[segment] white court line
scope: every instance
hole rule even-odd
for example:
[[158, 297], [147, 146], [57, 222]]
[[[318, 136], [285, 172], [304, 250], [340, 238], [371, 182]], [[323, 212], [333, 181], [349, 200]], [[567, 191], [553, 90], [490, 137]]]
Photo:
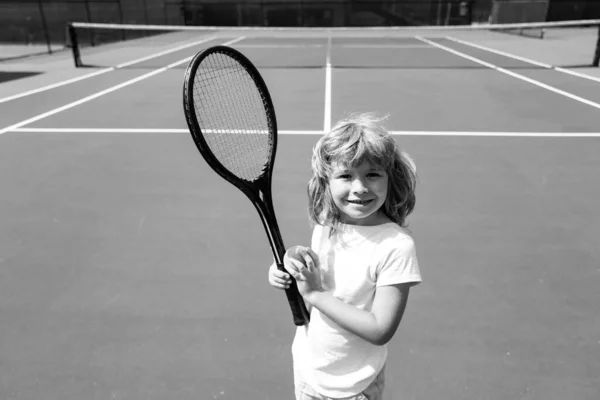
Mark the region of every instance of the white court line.
[[488, 132], [464, 131], [391, 131], [391, 135], [422, 136], [437, 136], [460, 137], [511, 137], [515, 138], [524, 137], [549, 138], [596, 138], [600, 137], [600, 132], [498, 132], [494, 131]]
[[139, 63], [145, 61], [158, 57], [178, 51], [190, 47], [198, 45], [217, 38], [216, 36], [212, 36], [207, 38], [180, 46], [166, 50], [162, 52], [157, 53], [144, 57], [121, 64], [117, 65], [116, 68], [122, 68]]
[[115, 70], [114, 66], [109, 68], [104, 69], [88, 74], [84, 75], [74, 78], [62, 81], [49, 85], [21, 93], [3, 98], [0, 99], [0, 103], [6, 102], [31, 95], [46, 91], [55, 88], [80, 81], [86, 79], [106, 73]]
[[[57, 108], [20, 122], [0, 130], [0, 135], [37, 121], [79, 105], [99, 97], [127, 86], [165, 71], [171, 67], [171, 65], [153, 71], [104, 90]], [[193, 57], [190, 57], [177, 63], [177, 65], [182, 63], [191, 59]]]
[[206, 41], [216, 39], [216, 36], [212, 36], [201, 41], [197, 41], [174, 48], [169, 49], [165, 51], [153, 54], [143, 57], [112, 67], [74, 78], [25, 92], [0, 99], [0, 104], [6, 102], [31, 95], [39, 93], [62, 86], [73, 83], [109, 72], [145, 61], [171, 53], [206, 42]]
[[573, 94], [524, 76], [503, 68], [497, 66], [453, 49], [442, 45], [419, 36], [415, 36], [417, 39], [464, 58], [485, 66], [489, 68], [527, 82], [553, 92], [569, 98], [585, 104], [595, 108], [600, 109], [600, 104], [594, 102]]
[[[143, 80], [185, 63], [190, 61], [194, 56], [190, 56], [161, 68], [142, 75], [94, 94], [73, 102], [67, 104], [31, 118], [9, 126], [0, 130], [0, 135], [37, 121], [87, 102], [137, 82]], [[207, 38], [204, 41], [212, 40]]]
[[404, 45], [396, 44], [389, 44], [371, 45], [367, 44], [363, 45], [357, 44], [348, 44], [340, 46], [345, 48], [368, 49], [372, 49], [370, 48], [377, 49], [436, 49], [430, 45], [418, 44], [408, 44]]
[[[600, 137], [600, 132], [525, 132], [477, 131], [390, 131], [390, 134], [401, 136], [434, 136], [463, 137], [512, 137], [516, 138], [523, 137], [554, 138], [584, 138], [589, 137], [596, 138]], [[150, 134], [154, 133], [163, 134], [188, 134], [190, 130], [177, 128], [171, 129], [163, 129], [141, 128], [137, 129], [127, 128], [14, 128], [13, 132], [34, 133], [103, 133], [126, 134]], [[277, 134], [286, 135], [323, 135], [325, 131], [315, 130], [279, 130]]]
[[267, 44], [263, 45], [257, 44], [243, 44], [237, 47], [243, 48], [272, 49], [277, 49], [282, 48], [280, 49], [307, 48], [321, 48], [325, 46], [321, 44], [302, 44], [296, 45], [292, 44], [288, 45], [274, 44]]
[[245, 37], [247, 36], [241, 36], [237, 38], [224, 43], [221, 45], [228, 46], [229, 46], [236, 43], [241, 41], [247, 38]]
[[326, 132], [331, 129], [331, 109], [332, 75], [331, 60], [330, 58], [331, 54], [331, 50], [332, 38], [329, 34], [328, 41], [326, 58], [325, 73], [325, 89], [324, 112], [324, 131]]
[[511, 58], [544, 68], [548, 69], [552, 69], [557, 71], [575, 76], [594, 81], [600, 82], [600, 77], [596, 77], [581, 73], [571, 70], [543, 63], [523, 57], [481, 45], [470, 42], [465, 41], [454, 37], [446, 36], [445, 38], [449, 40], [486, 51], [501, 55], [506, 57]]
[[[155, 133], [160, 134], [189, 134], [189, 129], [173, 128], [160, 129], [158, 128], [18, 128], [13, 130], [14, 132], [31, 133], [98, 133], [131, 134], [151, 134]], [[285, 135], [321, 135], [325, 132], [316, 130], [278, 130], [278, 134]]]

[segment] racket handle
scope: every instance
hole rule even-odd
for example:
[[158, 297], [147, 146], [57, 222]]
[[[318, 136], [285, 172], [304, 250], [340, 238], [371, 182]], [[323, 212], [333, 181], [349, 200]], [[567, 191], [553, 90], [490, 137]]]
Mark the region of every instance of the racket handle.
[[[289, 288], [285, 290], [286, 295], [290, 306], [293, 318], [294, 324], [297, 326], [301, 326], [306, 325], [310, 322], [310, 317], [304, 301], [298, 290], [296, 281], [292, 276], [292, 280]], [[282, 264], [277, 264], [277, 268], [282, 271], [286, 271]]]

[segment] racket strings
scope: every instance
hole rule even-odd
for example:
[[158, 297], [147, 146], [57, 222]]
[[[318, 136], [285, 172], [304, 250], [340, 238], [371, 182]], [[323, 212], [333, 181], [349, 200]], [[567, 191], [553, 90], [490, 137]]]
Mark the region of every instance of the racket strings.
[[270, 128], [272, 123], [266, 111], [266, 100], [251, 76], [242, 65], [229, 56], [221, 53], [213, 53], [203, 60], [196, 74], [194, 84], [194, 101], [197, 119], [208, 147], [221, 164], [237, 176], [252, 182], [261, 176], [270, 158], [271, 146]]

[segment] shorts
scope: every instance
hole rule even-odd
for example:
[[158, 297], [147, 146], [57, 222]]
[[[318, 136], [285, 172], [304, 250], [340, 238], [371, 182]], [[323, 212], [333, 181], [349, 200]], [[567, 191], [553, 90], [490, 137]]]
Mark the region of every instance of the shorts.
[[324, 396], [320, 394], [306, 383], [300, 374], [294, 368], [295, 396], [296, 400], [383, 400], [383, 391], [385, 386], [384, 367], [380, 372], [375, 379], [363, 392], [349, 397], [339, 398], [333, 398]]

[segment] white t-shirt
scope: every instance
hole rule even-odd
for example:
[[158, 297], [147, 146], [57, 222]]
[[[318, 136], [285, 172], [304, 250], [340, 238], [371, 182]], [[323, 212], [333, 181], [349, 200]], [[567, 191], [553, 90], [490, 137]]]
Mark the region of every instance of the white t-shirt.
[[[387, 223], [379, 226], [362, 226], [341, 224], [330, 238], [331, 228], [319, 225], [314, 228], [311, 247], [319, 256], [322, 284], [323, 289], [339, 299], [360, 309], [371, 310], [376, 287], [404, 283], [420, 283], [421, 278], [413, 239], [405, 229], [394, 223]], [[308, 325], [298, 327], [292, 347], [294, 366], [310, 386], [324, 396], [336, 398], [353, 396], [365, 390], [385, 365], [388, 347], [374, 345], [341, 327], [313, 307], [310, 314], [311, 319]]]

